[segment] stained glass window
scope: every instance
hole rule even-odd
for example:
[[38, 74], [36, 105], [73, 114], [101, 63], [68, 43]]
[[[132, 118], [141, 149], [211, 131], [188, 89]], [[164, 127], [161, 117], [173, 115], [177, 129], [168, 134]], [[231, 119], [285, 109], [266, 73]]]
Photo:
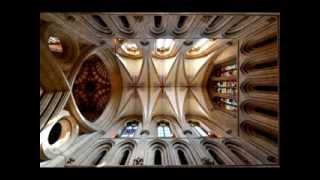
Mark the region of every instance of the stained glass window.
[[229, 111], [236, 111], [237, 107], [237, 103], [235, 99], [229, 98], [218, 97], [214, 97], [214, 100], [218, 106], [225, 109]]
[[157, 129], [158, 133], [158, 137], [172, 137], [172, 134], [169, 127], [169, 124], [164, 122], [160, 122], [162, 123], [159, 123]]
[[203, 137], [208, 136], [207, 132], [202, 128], [200, 127], [198, 123], [194, 122], [189, 122], [191, 126], [194, 130], [194, 132], [195, 132], [197, 136], [199, 136]]
[[131, 122], [127, 123], [127, 125], [123, 131], [121, 135], [121, 137], [134, 137], [135, 134], [138, 128], [138, 122], [134, 121], [135, 122]]
[[232, 113], [236, 111], [237, 109], [238, 86], [237, 83], [237, 66], [235, 62], [227, 62], [227, 65], [226, 63], [218, 65], [215, 67], [212, 74], [210, 86], [211, 86], [212, 90], [210, 91], [212, 100], [213, 100], [215, 105], [220, 108], [224, 111]]

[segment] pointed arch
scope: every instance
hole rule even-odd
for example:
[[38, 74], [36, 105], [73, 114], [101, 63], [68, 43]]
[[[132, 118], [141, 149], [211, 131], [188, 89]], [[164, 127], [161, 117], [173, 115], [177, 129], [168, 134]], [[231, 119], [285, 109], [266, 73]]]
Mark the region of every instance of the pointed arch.
[[153, 117], [152, 116], [152, 121], [151, 134], [153, 134], [156, 138], [157, 136], [157, 124], [160, 122], [164, 122], [168, 124], [170, 128], [171, 132], [173, 135], [173, 137], [181, 137], [179, 136], [183, 135], [182, 130], [182, 126], [180, 122], [173, 116], [163, 115], [158, 115]]
[[119, 165], [123, 165], [127, 166], [132, 164], [132, 158], [134, 151], [135, 147], [137, 146], [137, 142], [136, 141], [132, 139], [128, 139], [121, 142], [117, 145], [118, 150], [117, 151], [114, 155], [115, 159], [115, 164]]
[[194, 152], [190, 147], [189, 143], [186, 142], [182, 140], [174, 140], [171, 142], [174, 152], [175, 156], [175, 160], [176, 164], [181, 165], [196, 165], [198, 164], [197, 160], [198, 158]]
[[230, 139], [227, 139], [222, 142], [236, 157], [240, 160], [242, 165], [253, 165], [262, 164], [262, 162], [253, 154], [256, 154], [254, 151], [246, 146], [242, 145], [239, 141]]
[[156, 138], [148, 143], [148, 148], [146, 156], [146, 163], [150, 165], [168, 165], [172, 164], [172, 158], [169, 149], [169, 144], [165, 141], [158, 138]]
[[200, 142], [200, 143], [203, 148], [205, 154], [213, 160], [215, 166], [216, 165], [230, 165], [234, 164], [234, 163], [230, 157], [229, 158], [230, 155], [225, 146], [222, 145], [222, 144], [215, 141], [211, 139], [205, 139]]
[[92, 145], [88, 151], [89, 151], [87, 154], [87, 158], [78, 163], [81, 165], [86, 166], [96, 166], [103, 162], [103, 160], [108, 154], [108, 153], [114, 145], [115, 144], [114, 141], [113, 141], [109, 139], [99, 139]]

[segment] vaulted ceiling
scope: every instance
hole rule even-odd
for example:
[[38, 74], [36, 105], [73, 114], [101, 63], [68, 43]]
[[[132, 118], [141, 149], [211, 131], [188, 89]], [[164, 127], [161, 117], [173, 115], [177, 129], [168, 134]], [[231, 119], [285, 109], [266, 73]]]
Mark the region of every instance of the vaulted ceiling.
[[[61, 39], [62, 44], [64, 40], [78, 42], [71, 47], [80, 49], [79, 57], [85, 60], [86, 56], [80, 53], [86, 51], [85, 47], [94, 47], [91, 52], [103, 54], [110, 53], [108, 57], [118, 68], [120, 73], [117, 75], [121, 78], [122, 91], [115, 95], [114, 91], [106, 90], [114, 87], [112, 79], [108, 79], [112, 71], [109, 64], [105, 69], [95, 65], [86, 68], [86, 62], [82, 65], [84, 69], [80, 71], [79, 75], [73, 85], [73, 94], [82, 112], [95, 102], [99, 105], [95, 107], [98, 113], [86, 115], [88, 119], [97, 119], [103, 112], [103, 108], [96, 108], [103, 106], [107, 107], [108, 102], [117, 95], [119, 100], [114, 119], [119, 119], [133, 115], [140, 115], [146, 120], [158, 115], [165, 115], [172, 116], [179, 120], [184, 119], [190, 114], [209, 119], [215, 119], [215, 123], [222, 126], [230, 122], [218, 123], [225, 120], [218, 115], [222, 112], [214, 111], [208, 97], [208, 93], [205, 87], [213, 66], [221, 60], [231, 57], [236, 57], [239, 49], [238, 44], [239, 39], [246, 36], [260, 28], [275, 21], [274, 16], [213, 14], [178, 14], [136, 14], [84, 13], [44, 13], [40, 15], [42, 21], [50, 22], [48, 26], [55, 26], [50, 34], [64, 37], [64, 33], [71, 37]], [[61, 67], [68, 78], [73, 66], [78, 60], [74, 60], [73, 65], [68, 66], [62, 63]], [[94, 85], [84, 85], [85, 81], [94, 82]], [[91, 92], [99, 93], [99, 96], [90, 96]], [[237, 129], [236, 122], [232, 128]], [[231, 119], [230, 115], [225, 117]]]
[[[115, 52], [114, 52], [119, 60], [119, 65], [123, 79], [123, 86], [173, 86], [177, 87], [184, 86], [201, 86], [205, 84], [204, 79], [209, 65], [223, 50], [232, 45], [232, 40], [220, 39], [215, 40], [203, 38], [204, 39], [146, 39], [140, 40], [134, 39], [126, 40], [122, 44], [118, 43], [115, 44]], [[192, 51], [193, 45], [185, 46], [188, 41], [196, 43], [203, 40], [207, 41], [201, 47], [207, 44], [210, 45], [203, 50], [196, 50]], [[136, 45], [135, 53], [139, 55], [130, 54], [130, 50], [125, 51], [126, 47], [122, 48], [126, 44], [132, 44]], [[167, 52], [164, 52], [167, 50], [160, 51], [162, 47], [161, 41], [169, 41]], [[144, 42], [148, 42], [148, 47], [143, 46]], [[202, 52], [207, 51], [206, 54]]]

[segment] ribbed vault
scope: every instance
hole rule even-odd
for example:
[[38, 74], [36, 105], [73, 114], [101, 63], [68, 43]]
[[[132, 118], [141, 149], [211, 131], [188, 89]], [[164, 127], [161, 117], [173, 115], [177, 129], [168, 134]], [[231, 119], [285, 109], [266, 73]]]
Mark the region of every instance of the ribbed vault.
[[[135, 13], [131, 14], [107, 13], [41, 13], [40, 94], [40, 131], [49, 132], [56, 122], [60, 122], [62, 131], [69, 128], [58, 119], [51, 121], [64, 111], [71, 117], [69, 121], [75, 124], [73, 136], [80, 136], [76, 143], [90, 141], [97, 138], [114, 139], [115, 145], [111, 143], [105, 151], [91, 151], [100, 156], [95, 163], [100, 165], [109, 164], [117, 164], [121, 154], [127, 154], [123, 164], [139, 164], [144, 151], [151, 148], [142, 146], [139, 138], [146, 139], [157, 139], [157, 143], [169, 144], [157, 147], [166, 164], [179, 163], [177, 159], [180, 154], [166, 152], [170, 147], [173, 152], [177, 150], [186, 156], [186, 161], [191, 164], [211, 164], [210, 159], [217, 163], [256, 164], [267, 161], [263, 152], [277, 158], [278, 124], [278, 28], [277, 16], [270, 15], [209, 13], [205, 14]], [[224, 142], [219, 138], [236, 138], [249, 141], [262, 152], [257, 160], [252, 154], [247, 161], [244, 156], [249, 154], [239, 147], [226, 143], [222, 146], [225, 153], [215, 153], [221, 156], [226, 156], [225, 160], [217, 159], [213, 152], [217, 147], [203, 143], [208, 152], [195, 153], [196, 149], [189, 145], [201, 139]], [[57, 152], [42, 148], [42, 159], [55, 158]], [[163, 138], [157, 128], [170, 129], [172, 136]], [[81, 147], [93, 148], [88, 144], [84, 143]], [[203, 158], [211, 154], [212, 158]], [[153, 163], [150, 158], [146, 163]], [[87, 161], [76, 161], [81, 164]], [[123, 136], [127, 132], [131, 136]], [[251, 152], [259, 150], [247, 149]], [[133, 152], [137, 148], [142, 150]]]

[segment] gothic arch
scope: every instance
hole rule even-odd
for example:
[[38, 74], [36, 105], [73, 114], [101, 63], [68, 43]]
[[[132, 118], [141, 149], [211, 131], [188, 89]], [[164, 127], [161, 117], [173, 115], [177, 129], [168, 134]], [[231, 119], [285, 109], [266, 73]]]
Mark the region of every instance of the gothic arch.
[[150, 134], [154, 134], [152, 135], [157, 136], [157, 123], [161, 122], [162, 121], [168, 123], [174, 137], [178, 137], [182, 135], [182, 127], [180, 123], [175, 117], [166, 115], [158, 115], [153, 117], [151, 123], [152, 121], [152, 126], [150, 130]]
[[137, 143], [135, 140], [129, 139], [127, 139], [121, 142], [116, 146], [117, 152], [115, 152], [113, 156], [114, 158], [113, 160], [114, 164], [123, 165], [131, 165], [133, 160], [134, 150], [137, 145]]
[[209, 137], [210, 136], [214, 137], [215, 136], [215, 132], [211, 132], [214, 130], [211, 128], [209, 128], [208, 123], [209, 120], [207, 118], [199, 116], [193, 115], [187, 115], [186, 118], [186, 120], [188, 123], [193, 122], [198, 124], [200, 128], [204, 129], [206, 133], [207, 133]]
[[111, 17], [112, 22], [116, 25], [117, 29], [121, 34], [122, 36], [127, 37], [131, 37], [135, 35], [135, 32], [133, 28], [135, 23], [135, 19], [130, 16], [126, 16], [113, 15], [109, 16]]
[[190, 16], [183, 15], [179, 16], [175, 16], [173, 20], [175, 23], [174, 24], [175, 28], [173, 28], [172, 34], [177, 37], [183, 36], [183, 35], [187, 33], [190, 28], [196, 17], [194, 16]]
[[240, 89], [242, 93], [251, 98], [262, 98], [268, 100], [274, 101], [275, 103], [277, 102], [279, 98], [278, 91], [278, 83], [273, 80], [269, 80], [263, 79], [263, 80], [247, 78], [247, 79], [242, 82], [240, 86]]
[[256, 24], [260, 22], [264, 18], [260, 16], [240, 16], [232, 25], [231, 27], [226, 30], [223, 34], [223, 37], [226, 38], [238, 38], [243, 35], [248, 33], [248, 30], [250, 33], [250, 30], [255, 29]]
[[[240, 49], [241, 54], [246, 55], [257, 53], [263, 49], [267, 49], [273, 46], [276, 46], [277, 42], [277, 36], [278, 34], [276, 25], [278, 21], [274, 20], [273, 21], [265, 26], [264, 29], [260, 29], [255, 32], [256, 33], [251, 34], [251, 37], [242, 42]], [[274, 19], [272, 16], [271, 20]]]
[[[88, 150], [87, 158], [81, 161], [80, 164], [80, 165], [89, 166], [96, 166], [101, 163], [102, 163], [105, 158], [108, 154], [108, 153], [114, 145], [115, 144], [112, 140], [108, 139], [99, 139], [98, 141], [91, 146], [90, 145], [90, 150]], [[102, 152], [106, 151], [105, 152], [105, 153]]]
[[209, 119], [205, 117], [194, 115], [187, 115], [186, 118], [187, 121], [193, 121], [198, 122], [201, 126], [207, 132], [209, 137], [217, 138], [222, 137], [226, 135], [226, 132], [215, 122], [211, 119]]
[[153, 24], [150, 28], [150, 31], [153, 36], [154, 34], [154, 37], [157, 37], [162, 35], [166, 33], [166, 28], [167, 24], [166, 21], [167, 17], [165, 16], [159, 15], [155, 15], [153, 16], [149, 16], [148, 18], [149, 22]]
[[242, 137], [248, 141], [254, 144], [258, 147], [266, 147], [261, 149], [266, 149], [272, 153], [270, 154], [277, 154], [277, 149], [279, 138], [278, 130], [276, 128], [272, 128], [256, 122], [249, 120], [243, 120], [240, 125], [241, 133]]
[[202, 33], [203, 35], [210, 36], [216, 36], [220, 35], [221, 37], [221, 32], [226, 25], [232, 21], [234, 17], [232, 16], [222, 16], [219, 15], [215, 16], [210, 16], [210, 21], [209, 19], [208, 24], [206, 28]]
[[230, 165], [234, 164], [234, 163], [230, 157], [229, 158], [230, 155], [226, 148], [221, 144], [215, 141], [209, 139], [205, 139], [200, 142], [201, 146], [202, 145], [204, 152], [207, 156], [207, 157], [211, 157], [212, 162], [213, 160], [213, 165]]
[[245, 59], [241, 64], [240, 68], [241, 72], [245, 74], [249, 74], [252, 72], [262, 70], [275, 69], [278, 65], [278, 57], [275, 55], [272, 56], [267, 54], [268, 55], [258, 57], [250, 58], [250, 57]]
[[149, 142], [147, 145], [148, 148], [146, 152], [146, 164], [149, 165], [155, 165], [155, 158], [157, 149], [160, 153], [161, 159], [161, 165], [171, 165], [172, 163], [172, 159], [171, 154], [169, 148], [169, 144], [165, 141], [159, 138], [158, 138]]
[[94, 29], [97, 33], [101, 34], [101, 36], [107, 36], [112, 37], [114, 34], [110, 28], [108, 24], [109, 23], [105, 21], [105, 17], [97, 14], [89, 14], [91, 15], [87, 15], [81, 16], [85, 23]]
[[255, 156], [254, 154], [255, 154], [254, 150], [248, 147], [243, 145], [237, 140], [236, 140], [227, 139], [222, 142], [237, 158], [241, 162], [240, 165], [253, 165], [262, 164], [262, 161]]
[[264, 125], [268, 126], [272, 128], [277, 128], [278, 126], [278, 109], [277, 104], [270, 103], [268, 102], [253, 100], [246, 100], [242, 102], [240, 106], [240, 110], [243, 114], [247, 116], [252, 120], [260, 123]]
[[134, 115], [129, 115], [131, 116], [126, 116], [119, 119], [117, 123], [115, 124], [114, 128], [116, 128], [117, 134], [116, 136], [118, 137], [122, 134], [121, 133], [125, 127], [126, 127], [128, 123], [133, 122], [134, 122], [134, 121], [139, 123], [138, 126], [137, 132], [135, 133], [136, 135], [134, 136], [139, 136], [139, 135], [142, 130], [142, 122], [143, 124], [142, 116]]
[[197, 165], [199, 160], [198, 161], [198, 157], [196, 157], [195, 152], [190, 148], [189, 143], [186, 142], [182, 140], [173, 140], [171, 143], [173, 148], [174, 154], [174, 160], [175, 164], [180, 165], [182, 164], [181, 158], [179, 158], [179, 152], [177, 151], [183, 152], [183, 153], [185, 157], [187, 162], [186, 165]]

